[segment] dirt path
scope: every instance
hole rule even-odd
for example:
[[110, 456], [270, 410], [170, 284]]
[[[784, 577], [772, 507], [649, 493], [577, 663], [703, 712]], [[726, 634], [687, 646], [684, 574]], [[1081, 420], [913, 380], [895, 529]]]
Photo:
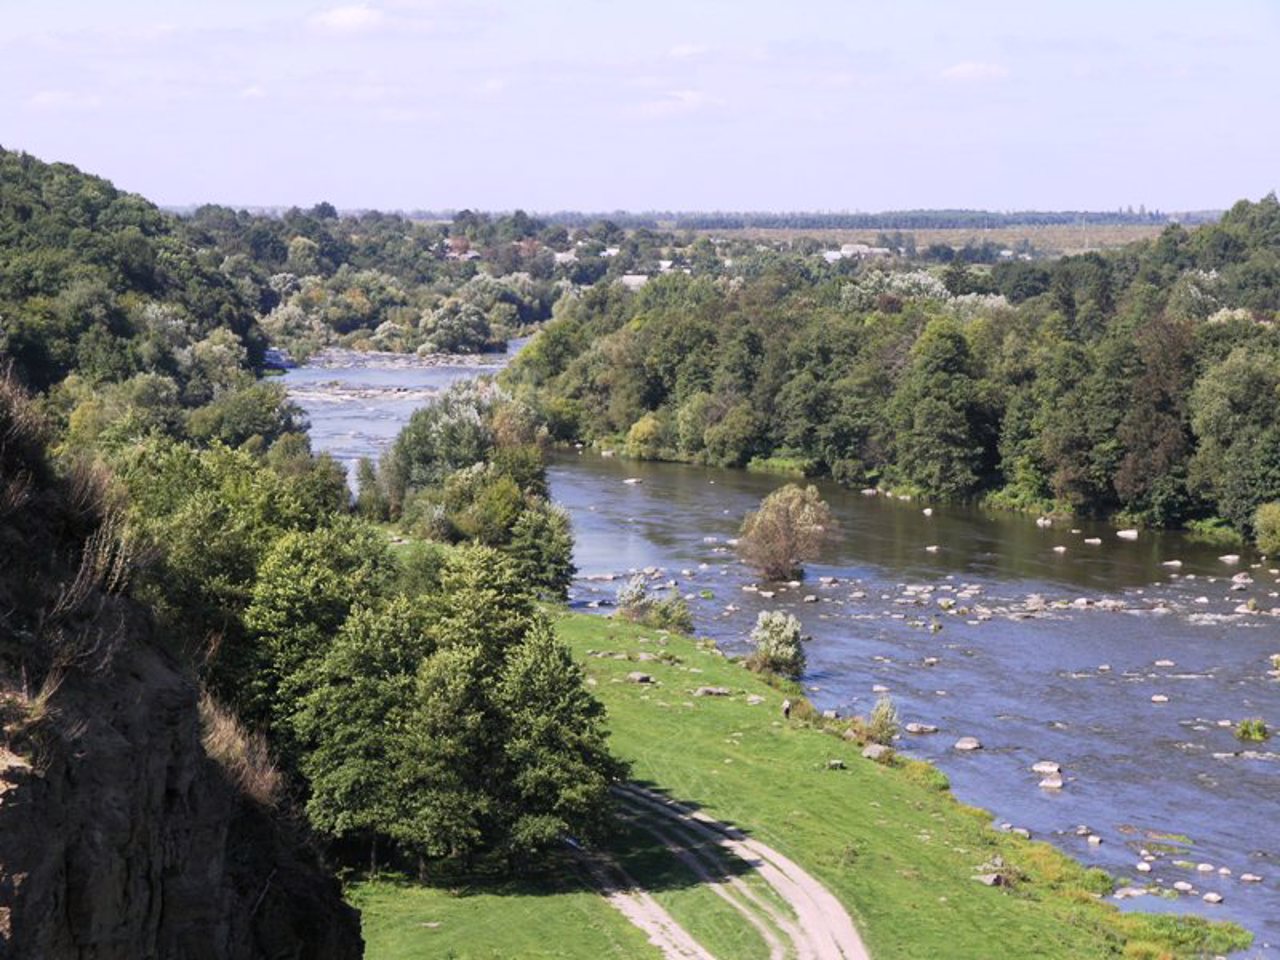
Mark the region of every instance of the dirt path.
[[[836, 898], [811, 875], [779, 852], [712, 818], [634, 785], [618, 786], [617, 793], [626, 808], [649, 815], [641, 818], [638, 825], [649, 829], [704, 880], [718, 881], [724, 877], [723, 864], [704, 849], [707, 842], [751, 865], [793, 913], [793, 918], [750, 888], [741, 878], [731, 878], [725, 883], [716, 883], [716, 891], [736, 908], [762, 934], [773, 958], [789, 953], [798, 960], [869, 960], [869, 955], [848, 914]], [[779, 945], [774, 929], [790, 940], [791, 950], [778, 954]]]
[[583, 856], [582, 862], [593, 884], [600, 893], [633, 924], [645, 932], [650, 942], [661, 951], [666, 960], [716, 960], [651, 896], [635, 883], [620, 865], [600, 856]]
[[638, 804], [634, 806], [623, 799], [623, 807], [637, 817], [638, 826], [652, 834], [697, 877], [738, 912], [755, 928], [769, 948], [770, 960], [785, 960], [787, 953], [776, 931], [781, 930], [794, 941], [795, 937], [794, 926], [790, 918], [760, 897], [740, 878], [727, 874], [720, 859], [699, 850], [696, 838], [690, 843], [690, 838], [684, 831], [663, 829], [652, 814], [646, 814]]

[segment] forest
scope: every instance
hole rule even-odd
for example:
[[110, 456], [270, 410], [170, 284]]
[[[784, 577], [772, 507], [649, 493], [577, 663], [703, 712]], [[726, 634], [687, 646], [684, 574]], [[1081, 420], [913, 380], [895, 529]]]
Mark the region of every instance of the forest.
[[870, 263], [824, 270], [808, 259], [760, 256], [751, 269], [729, 276], [659, 276], [635, 293], [601, 284], [557, 304], [554, 317], [508, 371], [507, 384], [530, 399], [557, 440], [611, 446], [630, 456], [731, 465], [780, 464], [856, 486], [881, 486], [931, 499], [966, 500], [1037, 512], [1112, 517], [1143, 526], [1199, 526], [1253, 537], [1259, 508], [1280, 497], [1280, 330], [1280, 202], [1271, 196], [1235, 205], [1218, 223], [1191, 230], [1171, 224], [1153, 242], [1054, 260], [1005, 259], [986, 270], [957, 259], [941, 271], [910, 264]]

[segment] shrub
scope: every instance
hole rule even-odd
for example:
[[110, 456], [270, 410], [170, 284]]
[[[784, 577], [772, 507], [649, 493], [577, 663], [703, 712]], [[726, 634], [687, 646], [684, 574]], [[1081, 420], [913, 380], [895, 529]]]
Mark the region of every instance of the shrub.
[[692, 613], [682, 596], [673, 591], [665, 597], [660, 598], [650, 593], [645, 577], [638, 573], [619, 589], [617, 603], [619, 616], [650, 627], [688, 633], [693, 629]]
[[793, 678], [799, 677], [804, 672], [806, 661], [800, 623], [794, 616], [780, 611], [761, 611], [750, 637], [755, 647], [755, 653], [748, 659], [748, 665], [754, 670], [774, 673]]
[[771, 493], [756, 511], [747, 515], [741, 529], [739, 548], [744, 560], [770, 579], [784, 579], [795, 574], [803, 563], [816, 557], [826, 539], [835, 529], [829, 506], [821, 498], [815, 487], [788, 484]]
[[899, 725], [899, 716], [891, 698], [887, 696], [883, 696], [878, 699], [871, 713], [866, 726], [866, 737], [872, 742], [884, 745], [890, 745], [898, 733]]
[[1280, 501], [1273, 501], [1259, 506], [1255, 514], [1254, 523], [1255, 532], [1258, 549], [1263, 553], [1269, 556], [1275, 556], [1280, 555]]
[[626, 618], [635, 619], [642, 611], [643, 606], [647, 603], [649, 598], [646, 579], [642, 574], [636, 574], [619, 589], [617, 596], [617, 605], [619, 613]]
[[625, 451], [627, 456], [639, 459], [653, 459], [658, 457], [660, 451], [662, 438], [662, 424], [654, 414], [648, 413], [633, 423], [626, 436]]
[[1236, 735], [1241, 741], [1260, 742], [1269, 738], [1270, 732], [1262, 717], [1254, 717], [1241, 720], [1236, 729]]

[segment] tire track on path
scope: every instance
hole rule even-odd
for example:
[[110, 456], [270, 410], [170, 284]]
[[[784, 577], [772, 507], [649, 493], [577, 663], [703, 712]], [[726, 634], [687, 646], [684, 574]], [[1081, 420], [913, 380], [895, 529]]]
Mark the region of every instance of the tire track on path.
[[755, 867], [759, 874], [792, 909], [798, 919], [798, 939], [794, 940], [798, 960], [870, 960], [867, 950], [843, 905], [815, 878], [793, 861], [764, 844], [699, 812], [632, 784], [624, 784], [614, 788], [619, 797], [680, 825], [691, 834], [705, 840], [710, 840]]
[[669, 851], [751, 924], [764, 940], [769, 949], [770, 960], [783, 960], [788, 955], [774, 928], [781, 930], [794, 944], [799, 934], [793, 922], [773, 906], [765, 901], [742, 880], [725, 872], [723, 863], [716, 857], [696, 850], [697, 839], [678, 828], [668, 829], [654, 822], [654, 814], [646, 811], [633, 801], [629, 802], [624, 796], [622, 803], [625, 809], [637, 816], [636, 825], [655, 836]]

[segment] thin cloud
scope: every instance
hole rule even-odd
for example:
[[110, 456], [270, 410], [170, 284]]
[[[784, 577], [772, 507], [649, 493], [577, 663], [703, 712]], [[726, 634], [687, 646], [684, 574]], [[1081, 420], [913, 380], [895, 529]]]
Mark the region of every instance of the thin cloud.
[[640, 112], [647, 117], [661, 118], [693, 114], [718, 103], [716, 99], [699, 90], [684, 89], [669, 91], [661, 97], [641, 104]]
[[254, 84], [244, 87], [240, 92], [240, 98], [247, 100], [256, 100], [265, 98], [267, 95], [265, 88], [258, 84]]
[[709, 48], [705, 45], [685, 43], [686, 44], [677, 44], [669, 49], [667, 55], [670, 59], [681, 60], [687, 60], [697, 58], [707, 53]]
[[369, 32], [382, 26], [386, 19], [382, 11], [366, 4], [360, 4], [330, 8], [311, 17], [309, 22], [312, 26], [327, 32], [345, 34]]
[[101, 97], [64, 90], [42, 90], [27, 98], [25, 104], [29, 110], [45, 112], [92, 110], [101, 105]]
[[1007, 77], [1009, 73], [1008, 69], [1000, 64], [975, 61], [962, 61], [947, 68], [941, 72], [941, 78], [953, 82], [976, 82], [998, 80]]

